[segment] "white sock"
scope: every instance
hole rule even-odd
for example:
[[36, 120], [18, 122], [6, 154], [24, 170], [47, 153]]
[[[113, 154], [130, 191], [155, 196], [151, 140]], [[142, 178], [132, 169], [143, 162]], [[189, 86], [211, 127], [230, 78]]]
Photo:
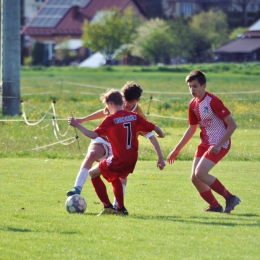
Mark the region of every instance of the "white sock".
[[88, 173], [88, 169], [84, 168], [80, 168], [80, 169], [77, 176], [74, 186], [75, 187], [80, 188], [82, 190], [83, 187], [87, 179], [89, 174]]
[[[113, 206], [117, 207], [118, 205], [118, 204], [115, 197], [114, 198]], [[123, 195], [125, 195], [125, 194], [126, 190], [125, 192], [126, 189], [126, 185], [124, 184], [122, 184], [123, 188]]]

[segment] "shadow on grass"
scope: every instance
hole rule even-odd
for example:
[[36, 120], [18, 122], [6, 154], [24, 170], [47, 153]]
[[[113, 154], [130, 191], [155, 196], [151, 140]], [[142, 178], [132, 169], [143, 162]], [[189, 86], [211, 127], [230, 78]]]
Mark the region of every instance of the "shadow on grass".
[[[0, 228], [0, 230], [9, 231], [7, 232], [23, 233], [37, 232], [41, 232], [42, 231], [37, 231], [29, 229], [17, 228], [9, 227], [5, 227], [7, 228]], [[60, 232], [56, 231], [48, 231], [46, 232], [53, 233], [57, 233], [69, 235], [78, 234], [82, 233], [81, 232], [73, 231], [64, 231]]]
[[[194, 224], [207, 225], [229, 226], [260, 226], [260, 222], [259, 219], [255, 219], [249, 218], [247, 217], [259, 217], [258, 215], [254, 214], [226, 214], [222, 213], [220, 218], [219, 218], [215, 215], [211, 217], [203, 216], [189, 216], [185, 217], [179, 216], [162, 216], [132, 215], [128, 217], [130, 217], [142, 220], [150, 220], [167, 221], [178, 222]], [[223, 215], [225, 215], [228, 217], [223, 218]]]
[[22, 232], [20, 233], [27, 232], [33, 232], [29, 229], [16, 228], [8, 227], [7, 227], [6, 231], [7, 229], [7, 231], [16, 232]]

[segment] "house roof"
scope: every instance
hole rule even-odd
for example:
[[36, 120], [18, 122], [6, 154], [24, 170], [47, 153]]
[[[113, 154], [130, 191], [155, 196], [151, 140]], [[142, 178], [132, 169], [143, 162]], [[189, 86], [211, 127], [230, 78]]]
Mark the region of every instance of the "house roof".
[[255, 37], [260, 38], [260, 18], [258, 21], [253, 24], [253, 25], [248, 28], [248, 29], [244, 34], [244, 36], [249, 37]]
[[260, 38], [241, 38], [227, 44], [220, 47], [214, 50], [216, 51], [213, 52], [218, 53], [250, 53], [256, 50], [260, 49]]
[[48, 0], [42, 7], [39, 11], [36, 17], [29, 22], [28, 27], [33, 27], [37, 28], [42, 27], [46, 27], [50, 28], [54, 27], [61, 21], [65, 14], [69, 11], [71, 7], [76, 6], [83, 8], [91, 1], [89, 0], [80, 0], [76, 1], [64, 0]]
[[136, 10], [134, 11], [139, 11], [141, 15], [145, 17], [146, 16], [145, 12], [142, 7], [138, 2], [138, 0], [105, 0], [107, 1], [101, 0], [92, 0], [87, 7], [82, 10], [82, 13], [91, 20], [97, 12], [101, 10], [108, 9], [115, 7], [122, 11], [128, 7], [132, 6], [133, 8], [133, 4], [132, 4], [133, 2], [135, 7], [136, 5]]
[[248, 31], [260, 31], [260, 18], [258, 21], [253, 24], [253, 25], [249, 27]]
[[70, 0], [47, 0], [46, 2], [39, 11], [34, 18], [33, 18], [26, 24], [21, 33], [24, 35], [44, 36], [49, 35], [49, 36], [68, 35], [75, 35], [79, 36], [82, 35], [82, 27], [85, 19], [91, 20], [98, 11], [115, 7], [122, 11], [128, 7], [132, 6], [135, 12], [141, 16], [145, 17], [145, 13], [142, 7], [137, 0]]

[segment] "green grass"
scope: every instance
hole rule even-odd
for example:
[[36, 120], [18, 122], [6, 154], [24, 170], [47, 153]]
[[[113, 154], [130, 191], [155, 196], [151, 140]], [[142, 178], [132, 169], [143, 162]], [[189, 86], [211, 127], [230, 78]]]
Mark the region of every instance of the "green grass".
[[[79, 134], [80, 151], [76, 142], [68, 146], [57, 144], [44, 149], [40, 149], [36, 151], [28, 151], [37, 147], [46, 146], [75, 136], [75, 131], [71, 127], [68, 131], [67, 118], [72, 115], [76, 117], [81, 117], [100, 109], [102, 105], [98, 96], [107, 89], [114, 87], [120, 89], [126, 81], [133, 80], [141, 84], [144, 92], [139, 103], [149, 120], [162, 127], [168, 136], [160, 142], [166, 156], [180, 138], [187, 126], [187, 107], [191, 97], [189, 93], [185, 78], [189, 71], [196, 68], [200, 68], [204, 70], [208, 79], [207, 89], [217, 94], [224, 102], [231, 111], [238, 127], [233, 137], [233, 147], [226, 159], [233, 160], [250, 160], [254, 161], [259, 159], [258, 151], [259, 143], [257, 137], [260, 125], [259, 115], [260, 105], [259, 76], [253, 72], [260, 67], [258, 63], [247, 64], [212, 64], [188, 65], [168, 67], [124, 67], [118, 66], [107, 68], [91, 69], [71, 67], [27, 68], [21, 69], [21, 97], [23, 101], [20, 111], [24, 111], [29, 122], [34, 124], [46, 115], [45, 120], [34, 126], [26, 125], [22, 116], [11, 117], [0, 116], [1, 137], [0, 144], [0, 158], [7, 157], [29, 157], [81, 159], [86, 151], [89, 141], [88, 139]], [[151, 145], [141, 138], [140, 155], [140, 160], [155, 160], [156, 158]], [[179, 160], [192, 160], [194, 151], [198, 141], [198, 130], [197, 134], [180, 156]], [[52, 101], [56, 101], [55, 108], [58, 125], [61, 134], [68, 132], [63, 138], [58, 132], [55, 138], [51, 120], [54, 113], [51, 107]], [[99, 125], [100, 120], [91, 122], [84, 124], [92, 129]], [[246, 74], [249, 67], [252, 71], [251, 75]], [[235, 72], [234, 68], [239, 69], [240, 74]]]
[[[156, 170], [156, 161], [139, 161], [134, 174], [130, 175], [127, 187], [125, 202], [130, 214], [126, 217], [116, 216], [95, 216], [102, 207], [88, 179], [82, 194], [86, 198], [88, 205], [86, 212], [82, 215], [67, 213], [65, 209], [66, 191], [72, 187], [79, 166], [82, 161], [76, 160], [17, 159], [7, 158], [1, 160], [1, 185], [2, 195], [1, 199], [0, 232], [1, 239], [0, 250], [0, 259], [175, 259], [259, 259], [260, 247], [260, 210], [258, 201], [260, 184], [259, 162], [240, 162], [224, 161], [215, 167], [212, 173], [222, 181], [230, 191], [241, 197], [242, 202], [231, 214], [203, 213], [203, 208], [207, 206], [200, 197], [190, 182], [189, 177], [191, 162], [177, 162], [173, 165], [167, 165], [163, 171]], [[109, 194], [112, 199], [111, 186], [107, 185]], [[217, 196], [220, 202], [224, 205], [224, 199]]]
[[[219, 63], [165, 67], [106, 67], [98, 69], [81, 69], [68, 67], [34, 68], [21, 68], [21, 95], [24, 111], [29, 122], [33, 124], [46, 115], [43, 121], [34, 126], [26, 124], [23, 117], [0, 116], [1, 137], [0, 142], [1, 174], [1, 194], [2, 209], [0, 217], [0, 259], [160, 259], [259, 259], [260, 249], [259, 165], [259, 134], [260, 120], [259, 63], [237, 64], [223, 64]], [[148, 119], [162, 127], [166, 134], [165, 139], [159, 139], [160, 144], [165, 158], [180, 139], [187, 126], [187, 109], [190, 96], [185, 80], [186, 75], [192, 69], [200, 69], [206, 72], [208, 80], [207, 89], [217, 94], [231, 110], [238, 126], [232, 138], [232, 147], [228, 155], [212, 170], [212, 174], [220, 179], [228, 189], [242, 199], [242, 203], [230, 214], [209, 214], [201, 211], [207, 206], [198, 194], [189, 179], [193, 155], [199, 142], [199, 130], [182, 151], [174, 165], [167, 165], [163, 171], [156, 170], [156, 154], [148, 140], [140, 138], [139, 160], [134, 174], [130, 175], [125, 200], [126, 206], [130, 213], [128, 217], [113, 216], [95, 217], [102, 207], [89, 180], [81, 194], [86, 198], [88, 205], [87, 211], [82, 215], [68, 214], [65, 209], [66, 191], [72, 188], [77, 172], [84, 157], [90, 140], [78, 133], [80, 149], [75, 138], [75, 130], [67, 126], [67, 118], [72, 114], [76, 117], [84, 116], [102, 107], [98, 96], [108, 88], [121, 88], [126, 81], [133, 80], [141, 84], [144, 91], [140, 104]], [[51, 125], [54, 112], [51, 108], [52, 100], [56, 101], [55, 108], [58, 125]], [[53, 144], [69, 138], [75, 143], [69, 145]], [[101, 121], [97, 120], [85, 124], [91, 129], [95, 128]], [[112, 188], [108, 185], [108, 192], [112, 199]], [[224, 207], [223, 198], [217, 196]], [[43, 145], [44, 149], [32, 150]]]

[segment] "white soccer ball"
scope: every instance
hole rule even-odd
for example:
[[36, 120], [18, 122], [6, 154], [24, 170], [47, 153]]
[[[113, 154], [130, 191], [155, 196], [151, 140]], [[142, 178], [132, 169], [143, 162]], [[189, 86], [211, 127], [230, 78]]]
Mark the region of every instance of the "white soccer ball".
[[66, 202], [65, 203], [66, 210], [70, 213], [84, 213], [87, 207], [87, 203], [84, 197], [80, 195], [76, 194], [67, 198]]

